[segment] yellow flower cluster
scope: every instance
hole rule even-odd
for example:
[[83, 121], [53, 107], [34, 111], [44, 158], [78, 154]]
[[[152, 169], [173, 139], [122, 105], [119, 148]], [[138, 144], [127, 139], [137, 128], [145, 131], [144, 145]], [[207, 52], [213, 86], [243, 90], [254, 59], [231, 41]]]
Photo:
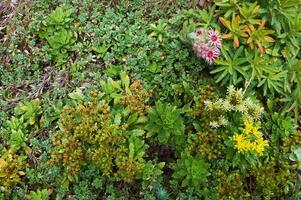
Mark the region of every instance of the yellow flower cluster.
[[262, 134], [259, 130], [260, 128], [260, 124], [256, 124], [253, 122], [245, 119], [244, 124], [245, 126], [241, 134], [237, 134], [233, 136], [233, 140], [236, 142], [235, 146], [239, 153], [240, 152], [254, 151], [260, 155], [262, 155], [264, 150], [268, 145], [268, 141], [263, 139]]

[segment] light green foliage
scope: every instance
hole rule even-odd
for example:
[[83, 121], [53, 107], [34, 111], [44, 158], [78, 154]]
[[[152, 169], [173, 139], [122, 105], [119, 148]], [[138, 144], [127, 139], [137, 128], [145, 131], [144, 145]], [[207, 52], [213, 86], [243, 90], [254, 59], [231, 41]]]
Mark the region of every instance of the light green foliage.
[[10, 139], [9, 137], [8, 143], [12, 149], [18, 150], [19, 149], [23, 147], [25, 147], [26, 143], [25, 144], [26, 138], [25, 133], [20, 129], [16, 129], [18, 130], [11, 130]]
[[42, 112], [40, 104], [40, 100], [36, 99], [37, 100], [27, 101], [29, 102], [20, 103], [15, 109], [15, 114], [11, 119], [6, 121], [7, 127], [6, 129], [2, 130], [3, 133], [10, 148], [16, 150], [23, 149], [27, 146], [26, 141], [27, 143], [28, 133], [30, 132], [31, 128], [38, 128], [40, 123], [40, 119]]
[[[50, 13], [45, 21], [48, 29], [55, 28], [60, 28], [60, 26], [64, 27], [66, 25], [72, 20], [71, 16], [73, 12], [73, 10], [71, 9], [65, 9], [61, 7], [57, 7], [52, 13]], [[51, 32], [50, 30], [49, 32]]]
[[292, 147], [291, 150], [292, 152], [289, 157], [291, 161], [299, 162], [300, 165], [301, 161], [301, 147]]
[[260, 11], [260, 6], [256, 3], [258, 2], [253, 2], [255, 3], [249, 3], [243, 4], [240, 6], [238, 5], [239, 12], [245, 21], [251, 24], [259, 24], [260, 22], [260, 20], [258, 20], [258, 16]]
[[220, 7], [221, 8], [217, 11], [219, 14], [223, 14], [225, 18], [228, 18], [232, 16], [233, 13], [234, 15], [237, 11], [239, 7], [239, 3], [242, 1], [239, 0], [221, 0], [223, 1], [215, 2], [216, 5]]
[[30, 192], [29, 199], [30, 200], [49, 200], [49, 197], [50, 193], [46, 190], [48, 189], [42, 189], [44, 190], [39, 190]]
[[26, 133], [24, 132], [26, 127], [26, 125], [23, 118], [17, 119], [19, 118], [12, 117], [12, 119], [8, 121], [7, 122], [9, 128], [8, 129], [6, 134], [8, 138], [7, 140], [10, 147], [11, 148], [17, 150], [21, 148], [26, 146], [26, 144], [25, 142], [27, 138], [26, 137]]
[[72, 47], [72, 46], [75, 41], [73, 34], [71, 30], [62, 29], [56, 32], [52, 35], [48, 37], [46, 37], [46, 39], [52, 49], [52, 54], [55, 58], [55, 60], [58, 65], [67, 61], [68, 57], [68, 52]]
[[202, 184], [207, 181], [207, 176], [210, 174], [209, 171], [210, 164], [206, 163], [200, 156], [196, 156], [194, 157], [190, 155], [182, 154], [180, 159], [178, 159], [176, 164], [175, 165], [174, 169], [175, 171], [172, 178], [181, 183], [181, 186], [185, 188], [192, 186], [195, 190], [200, 190], [201, 188], [201, 184]]
[[57, 65], [59, 66], [63, 64], [68, 61], [68, 53], [72, 48], [73, 43], [76, 41], [74, 34], [71, 28], [71, 24], [73, 11], [72, 9], [67, 9], [59, 7], [47, 16], [43, 24], [39, 33], [39, 36], [44, 39], [46, 39], [51, 48], [51, 53]]
[[28, 123], [28, 125], [38, 125], [39, 121], [39, 118], [41, 114], [41, 110], [40, 101], [39, 99], [37, 99], [27, 102], [20, 103], [16, 108], [15, 111], [16, 114], [23, 117], [26, 123]]
[[167, 35], [168, 28], [167, 23], [160, 19], [161, 20], [159, 20], [157, 25], [155, 24], [149, 24], [150, 28], [149, 28], [151, 33], [149, 34], [149, 38], [156, 37], [160, 41], [158, 42], [162, 42], [164, 37]]
[[150, 110], [149, 113], [148, 118], [149, 116], [149, 121], [146, 127], [146, 128], [150, 133], [151, 134], [155, 135], [160, 143], [167, 143], [175, 138], [176, 138], [183, 135], [184, 133], [184, 126], [183, 121], [180, 115], [181, 114], [181, 110], [176, 108], [176, 107], [165, 103], [157, 102], [155, 107]]
[[121, 79], [116, 81], [111, 78], [108, 78], [107, 81], [102, 80], [100, 83], [101, 86], [103, 91], [103, 96], [108, 99], [113, 99], [115, 103], [119, 102], [122, 98], [123, 96], [123, 92], [126, 94], [131, 94], [130, 87], [130, 83], [129, 76], [125, 73], [127, 72], [122, 71], [119, 75]]
[[94, 51], [97, 53], [99, 58], [103, 58], [108, 51], [108, 49], [109, 49], [111, 45], [101, 44], [102, 45], [93, 46], [92, 49]]
[[11, 119], [6, 121], [7, 128], [0, 130], [9, 146], [9, 148], [13, 149], [14, 151], [23, 150], [27, 147], [28, 134], [29, 134], [31, 130], [35, 130], [34, 129], [39, 127], [40, 123], [40, 119], [42, 112], [40, 104], [40, 102], [37, 98], [36, 100], [28, 101], [29, 102], [20, 103], [15, 109], [14, 116], [11, 117]]

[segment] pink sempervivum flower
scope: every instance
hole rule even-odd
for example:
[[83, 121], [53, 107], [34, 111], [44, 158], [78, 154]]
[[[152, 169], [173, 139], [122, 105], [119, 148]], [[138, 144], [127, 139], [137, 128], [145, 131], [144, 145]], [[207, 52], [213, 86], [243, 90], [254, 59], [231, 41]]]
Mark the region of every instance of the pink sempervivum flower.
[[209, 30], [208, 30], [207, 34], [209, 43], [214, 46], [218, 48], [222, 47], [221, 46], [221, 40], [219, 32], [211, 29]]
[[221, 38], [219, 32], [214, 30], [210, 29], [208, 31], [202, 28], [198, 28], [195, 33], [196, 37], [193, 45], [193, 49], [198, 57], [205, 60], [209, 65], [211, 65], [217, 60], [220, 55], [221, 42]]
[[196, 31], [196, 35], [199, 36], [200, 36], [204, 33], [204, 29], [202, 28], [198, 28]]
[[212, 47], [214, 48], [208, 48], [205, 53], [204, 58], [207, 63], [211, 65], [212, 64], [217, 60], [220, 54], [220, 50], [216, 47]]
[[201, 40], [196, 40], [193, 45], [193, 49], [194, 51], [198, 51], [198, 49], [202, 48], [202, 47], [204, 44], [205, 43]]
[[207, 44], [203, 43], [200, 47], [197, 52], [197, 56], [201, 58], [205, 59], [207, 55], [207, 50], [208, 52], [209, 48]]
[[201, 46], [203, 42], [202, 40], [196, 40], [193, 44], [192, 49], [195, 51], [197, 51]]

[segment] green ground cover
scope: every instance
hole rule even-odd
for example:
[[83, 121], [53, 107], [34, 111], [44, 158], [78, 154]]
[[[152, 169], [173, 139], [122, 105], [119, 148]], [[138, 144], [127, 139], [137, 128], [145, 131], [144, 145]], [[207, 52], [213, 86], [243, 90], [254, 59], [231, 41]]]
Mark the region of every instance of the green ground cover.
[[17, 200], [21, 199], [38, 200], [56, 199], [89, 200], [94, 199], [123, 200], [129, 199], [162, 200], [172, 199], [185, 200], [199, 199], [210, 200], [227, 199], [231, 200], [250, 199], [281, 199], [297, 200], [301, 198], [301, 52], [301, 4], [299, 0], [227, 0], [215, 1], [207, 0], [195, 1], [177, 0], [153, 1], [131, 0], [98, 1], [86, 0], [25, 0], [13, 1], [3, 0], [0, 6], [0, 199]]

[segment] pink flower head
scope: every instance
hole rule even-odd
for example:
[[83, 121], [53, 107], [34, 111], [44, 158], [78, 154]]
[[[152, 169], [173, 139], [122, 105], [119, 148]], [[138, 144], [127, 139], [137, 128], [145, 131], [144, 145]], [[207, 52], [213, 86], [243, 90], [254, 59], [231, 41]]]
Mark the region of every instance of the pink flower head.
[[212, 48], [210, 47], [203, 53], [205, 54], [203, 58], [204, 58], [207, 63], [211, 65], [212, 64], [217, 60], [220, 54], [220, 52], [219, 48], [215, 47]]
[[193, 50], [196, 51], [201, 48], [202, 48], [202, 47], [205, 43], [201, 40], [196, 40], [193, 45]]
[[195, 33], [196, 37], [193, 45], [193, 49], [198, 57], [205, 60], [208, 64], [212, 64], [217, 60], [220, 55], [221, 41], [220, 33], [219, 32], [212, 29], [206, 30], [202, 28], [198, 28]]
[[207, 52], [209, 48], [207, 44], [203, 43], [197, 51], [198, 52], [196, 52], [198, 57], [204, 59], [206, 58]]
[[196, 30], [196, 34], [197, 36], [201, 36], [203, 34], [205, 30], [203, 28], [199, 28]]
[[209, 30], [208, 30], [207, 34], [209, 43], [215, 47], [220, 48], [221, 46], [221, 40], [219, 32], [211, 29]]

